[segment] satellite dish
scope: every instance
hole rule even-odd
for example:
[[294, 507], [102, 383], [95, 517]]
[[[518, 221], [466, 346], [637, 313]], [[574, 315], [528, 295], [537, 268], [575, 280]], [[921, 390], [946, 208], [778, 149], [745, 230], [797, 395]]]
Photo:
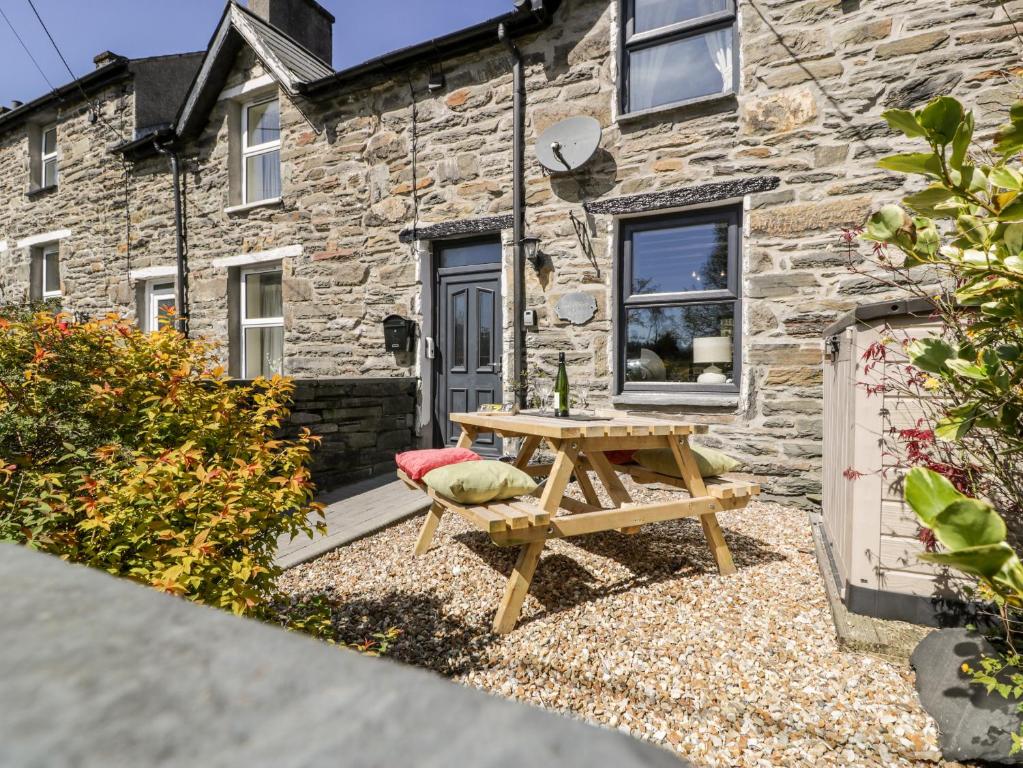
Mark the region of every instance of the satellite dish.
[[600, 123], [596, 119], [586, 116], [576, 116], [559, 122], [544, 131], [537, 141], [536, 154], [541, 164], [551, 172], [568, 172], [576, 170], [583, 166], [595, 153], [600, 143], [602, 131]]

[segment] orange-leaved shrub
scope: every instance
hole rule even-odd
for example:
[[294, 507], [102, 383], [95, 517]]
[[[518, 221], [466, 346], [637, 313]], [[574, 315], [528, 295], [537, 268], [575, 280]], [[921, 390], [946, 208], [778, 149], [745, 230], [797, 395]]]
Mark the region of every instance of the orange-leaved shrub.
[[275, 438], [288, 412], [292, 383], [279, 377], [242, 386], [231, 382], [217, 363], [210, 343], [190, 339], [170, 329], [146, 334], [115, 316], [80, 323], [60, 314], [39, 313], [0, 317], [0, 540], [14, 541], [126, 577], [188, 599], [248, 615], [270, 618], [271, 602], [278, 598], [274, 560], [278, 536], [310, 533], [309, 514], [323, 511], [313, 501], [314, 488], [307, 465], [315, 438], [305, 432], [294, 441]]

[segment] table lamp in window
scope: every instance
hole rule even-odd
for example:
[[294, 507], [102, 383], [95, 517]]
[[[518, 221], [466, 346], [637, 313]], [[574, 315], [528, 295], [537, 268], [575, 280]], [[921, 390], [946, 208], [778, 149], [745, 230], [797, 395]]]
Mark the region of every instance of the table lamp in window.
[[732, 347], [733, 339], [729, 336], [716, 336], [714, 337], [701, 337], [693, 339], [693, 364], [698, 365], [707, 365], [703, 373], [696, 379], [699, 384], [726, 384], [727, 378], [723, 371], [716, 365], [720, 363], [732, 363]]

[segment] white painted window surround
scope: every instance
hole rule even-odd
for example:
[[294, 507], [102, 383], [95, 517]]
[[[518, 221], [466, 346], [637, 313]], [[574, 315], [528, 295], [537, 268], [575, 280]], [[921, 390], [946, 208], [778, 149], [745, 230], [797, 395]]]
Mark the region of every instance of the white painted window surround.
[[295, 244], [278, 248], [216, 259], [212, 260], [212, 267], [220, 269], [227, 269], [237, 267], [243, 267], [262, 264], [300, 256], [303, 252], [303, 245]]
[[132, 270], [129, 274], [129, 280], [133, 283], [163, 278], [176, 278], [176, 274], [177, 270], [175, 265], [167, 266], [153, 266]]
[[282, 269], [280, 265], [264, 265], [241, 270], [239, 275], [240, 285], [240, 325], [241, 329], [240, 348], [241, 369], [245, 378], [269, 377], [283, 373], [283, 343], [284, 329], [282, 283]]
[[280, 130], [280, 102], [276, 95], [268, 97], [264, 95], [242, 105], [241, 114], [241, 203], [245, 205], [279, 199], [281, 195]]
[[170, 323], [172, 318], [168, 311], [175, 307], [175, 282], [165, 280], [151, 280], [146, 287], [146, 330], [152, 332]]
[[247, 96], [252, 93], [268, 87], [272, 85], [276, 82], [272, 75], [266, 74], [259, 77], [248, 80], [238, 85], [226, 89], [219, 95], [218, 100], [222, 100], [235, 99], [242, 96]]
[[62, 229], [31, 236], [17, 241], [16, 248], [22, 249], [57, 241], [71, 237], [72, 232], [66, 229]]

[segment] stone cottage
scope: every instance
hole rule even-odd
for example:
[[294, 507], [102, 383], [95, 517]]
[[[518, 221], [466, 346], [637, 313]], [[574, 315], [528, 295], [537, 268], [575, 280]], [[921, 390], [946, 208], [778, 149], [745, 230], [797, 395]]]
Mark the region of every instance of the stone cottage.
[[[220, 340], [232, 374], [242, 378], [279, 372], [305, 380], [398, 379], [417, 382], [416, 431], [422, 444], [442, 444], [452, 438], [447, 413], [515, 397], [566, 353], [574, 391], [589, 407], [672, 415], [711, 424], [709, 439], [744, 457], [771, 496], [799, 503], [820, 488], [822, 329], [878, 286], [849, 272], [840, 230], [861, 224], [871, 209], [901, 194], [904, 180], [873, 165], [899, 145], [879, 116], [887, 107], [916, 107], [938, 93], [953, 93], [977, 111], [978, 125], [992, 126], [1017, 92], [1021, 47], [1006, 12], [1023, 13], [1023, 2], [988, 0], [518, 0], [505, 16], [337, 72], [331, 67], [333, 16], [311, 0], [250, 0], [248, 8], [230, 1], [206, 51], [173, 59], [130, 61], [106, 55], [95, 72], [59, 91], [0, 115], [0, 245], [5, 297], [58, 297], [72, 312], [127, 312], [154, 328], [174, 305], [191, 333]], [[573, 168], [543, 167], [538, 140], [547, 129], [579, 116], [596, 122], [594, 145]], [[408, 344], [385, 345], [386, 318], [407, 323]], [[580, 147], [595, 123], [577, 120]]]

